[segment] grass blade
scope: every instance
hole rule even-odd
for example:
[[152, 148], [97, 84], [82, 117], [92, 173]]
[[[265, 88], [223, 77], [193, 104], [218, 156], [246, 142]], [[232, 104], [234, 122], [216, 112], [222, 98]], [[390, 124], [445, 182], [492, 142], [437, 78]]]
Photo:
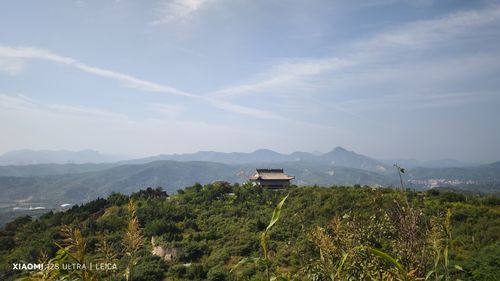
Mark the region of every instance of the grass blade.
[[266, 229], [266, 232], [277, 222], [280, 216], [282, 206], [288, 197], [290, 195], [288, 194], [281, 200], [275, 208], [273, 212], [272, 218], [269, 224]]
[[392, 257], [386, 253], [376, 249], [369, 247], [368, 246], [368, 250], [373, 254], [381, 258], [398, 269], [398, 270], [405, 281], [407, 277], [407, 273], [406, 272], [400, 263], [398, 262]]

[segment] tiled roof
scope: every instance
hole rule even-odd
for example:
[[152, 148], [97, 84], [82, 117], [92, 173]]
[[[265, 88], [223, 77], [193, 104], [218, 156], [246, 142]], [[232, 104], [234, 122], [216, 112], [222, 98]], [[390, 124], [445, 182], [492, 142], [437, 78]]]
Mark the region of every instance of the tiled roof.
[[250, 180], [290, 180], [295, 178], [284, 173], [283, 169], [256, 169], [257, 173], [254, 176], [250, 177]]

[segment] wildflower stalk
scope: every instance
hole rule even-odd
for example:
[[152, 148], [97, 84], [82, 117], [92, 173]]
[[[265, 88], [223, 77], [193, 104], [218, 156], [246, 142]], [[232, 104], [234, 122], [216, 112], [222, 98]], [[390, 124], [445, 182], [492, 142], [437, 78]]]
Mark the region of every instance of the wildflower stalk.
[[139, 224], [138, 218], [135, 213], [135, 207], [132, 200], [128, 204], [129, 220], [127, 230], [123, 239], [123, 242], [125, 255], [129, 257], [126, 269], [124, 275], [126, 280], [128, 281], [132, 280], [132, 276], [133, 270], [135, 266], [138, 262], [139, 258], [137, 254], [143, 244], [143, 238]]

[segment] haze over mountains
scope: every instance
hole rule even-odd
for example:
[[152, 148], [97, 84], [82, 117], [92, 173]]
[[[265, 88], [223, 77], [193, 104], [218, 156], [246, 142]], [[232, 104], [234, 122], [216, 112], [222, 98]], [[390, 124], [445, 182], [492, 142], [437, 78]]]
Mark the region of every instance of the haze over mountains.
[[32, 150], [26, 149], [24, 150], [16, 150], [7, 152], [0, 156], [0, 165], [22, 165], [45, 164], [64, 164], [71, 163], [75, 164], [92, 163], [101, 163], [114, 162], [125, 159], [122, 157], [102, 154], [97, 151], [88, 149], [80, 151], [56, 150]]
[[[100, 197], [106, 196], [112, 192], [130, 193], [146, 187], [162, 186], [169, 194], [198, 182], [203, 184], [219, 181], [244, 183], [256, 168], [284, 168], [288, 174], [295, 176], [294, 185], [320, 185], [324, 186], [341, 185], [399, 186], [399, 178], [395, 169], [390, 161], [380, 161], [337, 146], [329, 152], [321, 154], [304, 152], [284, 154], [265, 149], [261, 149], [250, 153], [226, 153], [206, 151], [188, 154], [161, 155], [147, 158], [110, 162], [111, 158], [94, 151], [71, 152], [67, 151], [25, 151], [5, 154], [0, 157], [0, 163], [22, 163], [26, 165], [0, 165], [0, 190], [2, 197], [0, 208], [0, 222], [7, 213], [9, 218], [18, 215], [12, 208], [36, 206], [55, 208], [63, 204], [71, 204], [82, 203]], [[423, 162], [428, 163], [430, 167], [415, 167], [400, 164], [408, 169], [403, 176], [405, 187], [420, 189], [448, 187], [476, 192], [493, 193], [500, 193], [500, 162], [473, 166], [459, 165], [455, 167], [438, 167], [447, 164], [457, 164], [457, 161], [445, 161]], [[40, 164], [44, 161], [54, 163]]]
[[[256, 167], [283, 167], [296, 177], [296, 184], [319, 184], [323, 185], [346, 184], [393, 185], [397, 184], [392, 161], [380, 161], [337, 146], [329, 152], [321, 154], [304, 152], [296, 152], [285, 154], [266, 149], [262, 149], [249, 153], [236, 152], [230, 153], [203, 151], [195, 153], [162, 155], [138, 159], [110, 162], [113, 158], [91, 150], [75, 152], [65, 151], [34, 151], [26, 150], [7, 153], [0, 157], [0, 163], [38, 163], [31, 165], [0, 165], [0, 177], [13, 178], [8, 182], [14, 182], [16, 178], [27, 178], [40, 177], [35, 181], [24, 181], [39, 184], [57, 178], [57, 185], [53, 188], [60, 189], [64, 186], [71, 189], [72, 184], [86, 188], [80, 181], [96, 177], [101, 179], [93, 181], [93, 187], [102, 186], [120, 188], [119, 183], [126, 189], [131, 189], [149, 185], [160, 185], [166, 187], [171, 192], [198, 181], [204, 183], [210, 180], [219, 180], [244, 182]], [[494, 182], [498, 179], [497, 165], [483, 165], [475, 166], [454, 160], [428, 161], [410, 161], [398, 160], [398, 163], [409, 170], [407, 181], [419, 187], [430, 187], [436, 183], [428, 184], [420, 181], [427, 181], [431, 179], [438, 179], [483, 182]], [[139, 172], [144, 172], [149, 176], [140, 176], [141, 182], [132, 177]], [[0, 179], [0, 186], [4, 191], [8, 184]], [[206, 166], [206, 169], [197, 169], [201, 166]], [[51, 186], [47, 182], [42, 185]], [[51, 179], [43, 178], [50, 175]], [[47, 161], [51, 164], [41, 164]], [[174, 173], [175, 169], [182, 170]], [[106, 192], [113, 191], [106, 188]]]
[[380, 161], [384, 163], [392, 165], [392, 164], [397, 163], [407, 168], [423, 167], [430, 168], [435, 168], [458, 167], [470, 167], [484, 163], [470, 163], [448, 158], [449, 159], [444, 159], [424, 161], [413, 159], [381, 159]]
[[311, 162], [329, 165], [341, 166], [379, 172], [387, 171], [388, 165], [376, 160], [345, 149], [341, 147], [335, 147], [332, 151], [322, 154], [314, 154], [306, 152], [294, 152], [290, 154], [283, 154], [267, 149], [260, 149], [250, 153], [243, 153], [239, 152], [229, 153], [205, 151], [189, 154], [180, 154], [162, 155], [140, 159], [125, 161], [125, 163], [133, 163], [137, 164], [163, 160], [176, 161], [199, 161], [214, 162], [228, 164], [270, 163], [295, 162]]
[[358, 154], [340, 147], [336, 147], [331, 151], [326, 153], [316, 152], [294, 152], [290, 154], [283, 154], [267, 149], [260, 149], [250, 153], [238, 152], [233, 152], [229, 153], [210, 151], [202, 151], [194, 153], [174, 154], [165, 154], [143, 158], [125, 160], [128, 158], [118, 156], [103, 154], [97, 151], [89, 149], [79, 151], [57, 150], [17, 150], [7, 152], [0, 156], [0, 165], [26, 165], [49, 164], [76, 164], [99, 163], [111, 163], [115, 162], [126, 163], [146, 163], [161, 160], [184, 161], [203, 161], [230, 164], [238, 164], [262, 162], [269, 163], [295, 161], [306, 161], [333, 162], [337, 161], [342, 166], [360, 168], [370, 167], [370, 169], [380, 171], [384, 165], [391, 166], [396, 162], [407, 168], [421, 167], [434, 168], [457, 167], [467, 167], [477, 165], [474, 163], [468, 163], [453, 159], [443, 159], [427, 161], [423, 161], [414, 159], [384, 159], [378, 160]]

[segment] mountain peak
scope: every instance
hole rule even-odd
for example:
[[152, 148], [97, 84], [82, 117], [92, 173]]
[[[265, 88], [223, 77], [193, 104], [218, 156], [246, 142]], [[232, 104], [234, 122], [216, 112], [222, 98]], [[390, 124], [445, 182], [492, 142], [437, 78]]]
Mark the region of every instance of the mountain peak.
[[256, 150], [252, 153], [257, 154], [270, 153], [274, 154], [278, 154], [277, 152], [269, 149], [258, 149]]
[[336, 153], [346, 153], [351, 152], [353, 151], [349, 151], [344, 148], [340, 146], [338, 146], [334, 148], [331, 152]]

